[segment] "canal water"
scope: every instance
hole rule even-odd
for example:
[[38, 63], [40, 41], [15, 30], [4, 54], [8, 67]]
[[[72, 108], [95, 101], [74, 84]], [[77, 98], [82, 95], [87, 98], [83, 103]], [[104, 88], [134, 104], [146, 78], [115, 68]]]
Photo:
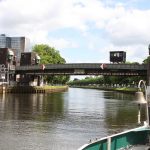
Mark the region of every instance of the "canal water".
[[114, 92], [91, 89], [69, 88], [66, 92], [46, 94], [12, 94], [0, 95], [0, 150], [75, 150], [82, 145], [86, 143], [91, 139], [100, 138], [104, 136], [119, 132], [129, 128], [135, 127], [137, 120], [137, 106], [132, 103], [134, 95], [125, 94]]

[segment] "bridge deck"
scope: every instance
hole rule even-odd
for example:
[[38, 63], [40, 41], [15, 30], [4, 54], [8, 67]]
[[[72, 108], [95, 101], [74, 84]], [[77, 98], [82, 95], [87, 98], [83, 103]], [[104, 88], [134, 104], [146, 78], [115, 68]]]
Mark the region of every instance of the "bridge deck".
[[49, 64], [45, 65], [45, 69], [43, 71], [42, 65], [32, 66], [20, 66], [16, 67], [16, 72], [19, 73], [24, 73], [24, 71], [29, 74], [44, 74], [73, 74], [71, 75], [78, 74], [76, 75], [81, 74], [97, 74], [114, 75], [118, 73], [120, 75], [131, 75], [132, 72], [132, 75], [146, 75], [147, 73], [147, 65], [141, 64], [111, 64], [93, 63], [79, 63], [73, 64], [75, 63], [71, 63], [69, 64]]

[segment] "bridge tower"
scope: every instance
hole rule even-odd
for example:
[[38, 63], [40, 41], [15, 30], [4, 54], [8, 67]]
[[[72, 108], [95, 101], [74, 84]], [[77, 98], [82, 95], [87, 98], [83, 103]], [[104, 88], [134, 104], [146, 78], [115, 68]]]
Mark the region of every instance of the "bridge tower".
[[[40, 62], [40, 57], [37, 53], [33, 52], [23, 52], [22, 54], [21, 52], [20, 65], [21, 66], [29, 66], [38, 65]], [[21, 74], [20, 75], [20, 79], [18, 83], [18, 84], [23, 85], [30, 85], [32, 86], [41, 85], [41, 80], [43, 81], [41, 77], [38, 75], [30, 75], [23, 73]]]

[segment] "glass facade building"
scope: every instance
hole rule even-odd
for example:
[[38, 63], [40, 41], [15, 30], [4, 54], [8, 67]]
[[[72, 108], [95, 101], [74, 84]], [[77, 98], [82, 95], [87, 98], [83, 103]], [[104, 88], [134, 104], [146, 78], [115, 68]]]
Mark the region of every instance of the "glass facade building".
[[8, 37], [4, 34], [1, 34], [0, 37], [0, 48], [11, 48], [14, 52], [16, 56], [18, 61], [20, 60], [21, 54], [23, 52], [29, 52], [30, 50], [30, 40], [28, 38], [24, 37]]
[[0, 38], [0, 48], [6, 48], [7, 46], [7, 39], [6, 41], [7, 38], [3, 35], [1, 35]]

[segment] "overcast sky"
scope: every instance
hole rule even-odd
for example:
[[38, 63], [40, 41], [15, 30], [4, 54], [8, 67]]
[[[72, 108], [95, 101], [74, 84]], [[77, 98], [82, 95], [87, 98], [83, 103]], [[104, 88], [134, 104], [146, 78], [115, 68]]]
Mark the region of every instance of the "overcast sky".
[[140, 62], [148, 56], [148, 46], [150, 42], [150, 0], [0, 0], [0, 34], [5, 34], [8, 36], [25, 36], [29, 38], [32, 45], [37, 44], [47, 44], [55, 48], [60, 51], [61, 56], [64, 57], [68, 64], [69, 63], [90, 62], [97, 63], [104, 63], [109, 62], [109, 51], [117, 51], [119, 50], [127, 52], [127, 61], [136, 61]]

